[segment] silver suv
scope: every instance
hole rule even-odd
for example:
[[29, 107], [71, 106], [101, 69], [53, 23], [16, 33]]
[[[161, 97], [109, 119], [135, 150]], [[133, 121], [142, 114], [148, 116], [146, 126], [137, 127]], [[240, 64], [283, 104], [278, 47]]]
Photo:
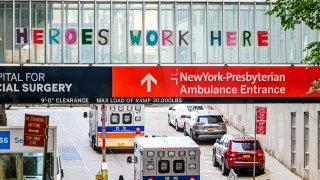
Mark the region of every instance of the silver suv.
[[186, 119], [184, 127], [184, 131], [185, 135], [189, 135], [193, 140], [210, 140], [220, 138], [225, 134], [227, 133], [226, 125], [225, 124], [223, 120], [221, 115], [218, 110], [195, 110], [191, 112], [190, 116], [191, 117]]

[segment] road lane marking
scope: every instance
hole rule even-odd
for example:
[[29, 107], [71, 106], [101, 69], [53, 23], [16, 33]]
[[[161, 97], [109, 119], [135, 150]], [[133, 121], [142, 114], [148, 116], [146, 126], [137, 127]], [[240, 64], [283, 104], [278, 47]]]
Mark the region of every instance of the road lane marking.
[[73, 146], [76, 150], [81, 158], [81, 160], [83, 163], [88, 172], [89, 172], [91, 179], [94, 179], [95, 178], [92, 174], [85, 162], [83, 157], [82, 156], [82, 155], [78, 149], [75, 145], [74, 142], [71, 137], [69, 133], [64, 126], [60, 119], [60, 117], [58, 120], [63, 129], [69, 138]]

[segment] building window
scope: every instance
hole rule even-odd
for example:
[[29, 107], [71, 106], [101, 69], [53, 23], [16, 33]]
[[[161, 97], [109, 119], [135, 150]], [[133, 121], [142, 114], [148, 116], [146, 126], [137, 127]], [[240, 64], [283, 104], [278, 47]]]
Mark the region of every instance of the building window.
[[[62, 4], [57, 2], [48, 2], [48, 12], [47, 16], [48, 22], [48, 29], [53, 29], [48, 31], [47, 33], [49, 37], [49, 34], [58, 34], [58, 32], [62, 33], [62, 8]], [[49, 51], [47, 53], [47, 62], [50, 63], [62, 63], [62, 46], [63, 40], [62, 35], [61, 33], [59, 40], [61, 41], [47, 40], [47, 43], [46, 41], [48, 48], [45, 50]]]
[[309, 156], [309, 112], [304, 112], [304, 166], [305, 168], [309, 167], [309, 159], [310, 161]]
[[207, 63], [206, 44], [207, 38], [206, 33], [207, 35], [206, 22], [206, 5], [201, 3], [194, 3], [192, 6], [192, 63]]
[[[111, 35], [111, 46], [114, 46], [110, 49], [112, 49], [112, 55], [111, 60], [112, 58], [112, 63], [127, 63], [127, 44], [126, 46], [127, 40], [127, 35], [126, 37], [127, 31], [127, 21], [126, 4], [115, 3], [113, 4], [113, 8], [112, 17], [113, 21], [111, 26], [112, 30]], [[116, 32], [117, 33], [112, 33], [112, 32]]]
[[258, 40], [258, 31], [262, 32], [264, 31], [268, 33], [268, 40], [266, 41], [268, 45], [266, 46], [259, 46], [258, 41], [256, 41], [256, 47], [255, 45], [256, 51], [256, 63], [269, 63], [271, 62], [270, 57], [270, 17], [268, 16], [266, 16], [265, 12], [269, 10], [269, 5], [261, 4], [257, 4], [256, 7], [256, 12], [255, 16], [256, 22], [256, 31], [255, 35]]
[[63, 62], [66, 63], [77, 63], [79, 62], [78, 55], [79, 57], [78, 47], [81, 42], [79, 42], [79, 36], [78, 19], [79, 21], [78, 12], [78, 3], [69, 2], [64, 4], [63, 13], [64, 11], [64, 21], [63, 19], [64, 24], [63, 29], [63, 33], [64, 33], [62, 37], [64, 43], [63, 46]]
[[129, 54], [128, 59], [129, 63], [142, 63], [143, 61], [143, 41], [144, 37], [143, 26], [143, 18], [142, 8], [143, 4], [141, 3], [131, 3], [129, 6], [129, 18], [128, 22], [129, 30]]
[[190, 3], [178, 3], [177, 6], [176, 31], [176, 46], [177, 50], [176, 55], [176, 62], [179, 63], [191, 63], [191, 59], [190, 57], [191, 55], [190, 50], [191, 52], [191, 47], [190, 47], [192, 43], [190, 37], [191, 39], [190, 25], [191, 27], [190, 20]]
[[175, 47], [176, 43], [175, 38], [174, 32], [175, 33], [174, 9], [174, 3], [161, 3], [160, 20], [160, 25], [161, 35], [162, 39], [166, 36], [168, 40], [162, 40], [159, 43], [161, 42], [160, 49], [161, 57], [160, 61], [162, 62], [160, 63], [174, 63], [175, 61]]
[[224, 55], [225, 63], [238, 63], [238, 43], [239, 39], [238, 24], [238, 3], [225, 3], [224, 10], [224, 22], [228, 22], [229, 23], [224, 23], [224, 30], [226, 38], [225, 38], [223, 43], [224, 49]]
[[94, 24], [94, 4], [86, 3], [81, 3], [80, 6], [80, 20], [79, 18], [80, 29], [79, 34], [80, 32], [79, 39], [80, 43], [79, 41], [80, 50], [79, 54], [80, 58], [79, 58], [81, 63], [94, 63], [94, 47], [95, 41], [97, 37], [95, 32], [94, 29], [95, 29]]
[[145, 4], [145, 14], [144, 18], [145, 22], [144, 24], [146, 36], [145, 34], [145, 42], [144, 61], [146, 64], [149, 63], [158, 63], [159, 61], [159, 32], [158, 23], [159, 25], [158, 18], [158, 4], [156, 3], [149, 3]]
[[96, 35], [98, 35], [96, 42], [95, 51], [96, 49], [96, 54], [95, 59], [97, 63], [110, 63], [110, 45], [111, 41], [110, 30], [110, 17], [111, 19], [110, 12], [110, 4], [108, 3], [103, 3], [99, 2], [98, 4], [97, 2], [96, 8], [97, 12], [95, 17], [96, 25]]
[[319, 110], [317, 115], [318, 127], [318, 169], [320, 169], [320, 112]]
[[[209, 45], [208, 52], [208, 59], [209, 63], [223, 63], [222, 52], [222, 47], [224, 43], [223, 41], [222, 24], [222, 3], [210, 3], [208, 9], [208, 25], [207, 23], [209, 33], [207, 37], [208, 41], [208, 47]], [[221, 33], [221, 37], [219, 37], [219, 32]]]
[[296, 112], [291, 112], [291, 167], [294, 167], [296, 164]]

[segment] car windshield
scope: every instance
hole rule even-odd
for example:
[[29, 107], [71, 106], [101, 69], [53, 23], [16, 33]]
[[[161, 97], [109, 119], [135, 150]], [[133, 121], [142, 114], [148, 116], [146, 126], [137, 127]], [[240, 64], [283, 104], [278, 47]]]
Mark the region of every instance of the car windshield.
[[[232, 146], [232, 150], [238, 151], [253, 150], [254, 150], [254, 141], [233, 141]], [[256, 150], [260, 150], [260, 147], [258, 141], [256, 144]]]
[[201, 105], [197, 106], [187, 106], [188, 111], [190, 112], [194, 110], [203, 110], [204, 109], [203, 106], [199, 106]]
[[221, 117], [222, 116], [199, 116], [198, 121], [198, 122], [206, 124], [212, 124], [219, 123], [223, 123], [223, 121]]

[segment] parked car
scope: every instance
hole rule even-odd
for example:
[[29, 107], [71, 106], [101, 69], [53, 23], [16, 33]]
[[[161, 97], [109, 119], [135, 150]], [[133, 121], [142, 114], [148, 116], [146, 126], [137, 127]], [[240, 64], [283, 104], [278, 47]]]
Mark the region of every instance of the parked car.
[[226, 126], [222, 118], [222, 116], [218, 110], [193, 110], [190, 115], [190, 119], [189, 117], [185, 122], [184, 131], [185, 135], [189, 135], [193, 140], [211, 140], [215, 139], [220, 138], [227, 132]]
[[[253, 170], [254, 160], [254, 144], [255, 140], [253, 136], [249, 135], [237, 134], [225, 134], [222, 138], [217, 140], [213, 147], [213, 152], [212, 157], [213, 165], [216, 167], [221, 166], [223, 176], [224, 175], [228, 175], [230, 168], [235, 170], [240, 169], [249, 170]], [[256, 140], [256, 161], [255, 161], [257, 173], [262, 174], [264, 173], [265, 165], [265, 159], [264, 152], [261, 147], [259, 140]]]
[[202, 110], [205, 108], [200, 104], [178, 104], [173, 107], [169, 107], [168, 118], [168, 124], [170, 125], [174, 125], [174, 126], [177, 131], [183, 128], [184, 128], [184, 124], [185, 120], [189, 117], [190, 113], [191, 112], [196, 109], [197, 110]]

